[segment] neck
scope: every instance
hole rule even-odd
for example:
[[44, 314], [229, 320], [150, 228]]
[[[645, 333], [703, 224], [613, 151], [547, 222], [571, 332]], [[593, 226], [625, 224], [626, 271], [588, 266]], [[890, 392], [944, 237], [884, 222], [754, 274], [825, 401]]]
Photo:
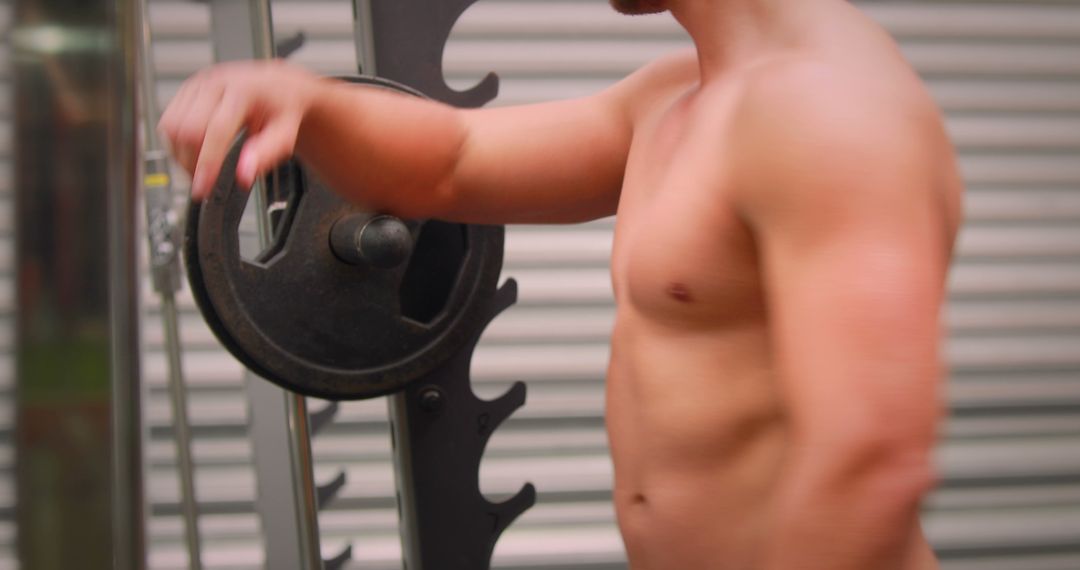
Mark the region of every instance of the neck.
[[671, 0], [669, 8], [673, 16], [689, 33], [697, 49], [702, 83], [707, 83], [733, 69], [794, 43], [801, 31], [799, 20], [806, 14], [808, 7], [825, 0]]

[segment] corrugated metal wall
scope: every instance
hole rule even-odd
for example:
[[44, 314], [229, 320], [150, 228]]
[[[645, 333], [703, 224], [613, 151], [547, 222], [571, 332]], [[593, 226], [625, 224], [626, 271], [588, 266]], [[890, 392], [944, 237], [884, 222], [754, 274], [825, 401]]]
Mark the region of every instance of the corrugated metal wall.
[[[956, 2], [904, 1], [861, 3], [898, 38], [948, 114], [969, 188], [968, 215], [952, 280], [949, 308], [952, 413], [939, 454], [945, 481], [929, 502], [925, 518], [930, 535], [950, 570], [1080, 570], [1080, 3], [973, 1]], [[496, 550], [498, 568], [620, 568], [625, 566], [609, 500], [611, 472], [602, 427], [602, 379], [613, 312], [607, 262], [612, 224], [601, 221], [570, 227], [512, 227], [508, 233], [506, 273], [521, 282], [521, 302], [494, 322], [475, 358], [474, 379], [482, 395], [495, 396], [517, 379], [529, 382], [529, 402], [494, 436], [482, 469], [483, 491], [496, 496], [514, 491], [527, 479], [539, 487], [540, 503], [511, 527]], [[449, 76], [462, 86], [494, 69], [503, 77], [500, 105], [588, 94], [612, 83], [656, 55], [688, 45], [684, 36], [668, 17], [627, 18], [614, 14], [603, 0], [481, 0], [459, 23], [445, 57]], [[211, 568], [258, 568], [261, 556], [240, 366], [215, 344], [186, 291], [181, 297], [184, 357], [190, 387], [206, 565]], [[384, 402], [345, 404], [335, 424], [315, 440], [318, 479], [327, 480], [344, 466], [350, 479], [339, 500], [320, 518], [327, 555], [352, 540], [360, 568], [397, 568], [399, 553]], [[163, 570], [185, 567], [159, 317], [149, 283], [144, 284], [145, 379], [149, 382], [151, 538], [151, 568]], [[347, 73], [355, 69], [348, 0], [275, 1], [275, 25], [282, 36], [302, 29], [310, 39], [294, 60], [323, 73]], [[167, 100], [185, 76], [211, 62], [207, 6], [184, 0], [153, 0], [151, 10], [162, 101]], [[11, 385], [10, 328], [12, 310], [10, 88], [6, 46], [0, 46], [0, 269], [0, 379], [5, 390]], [[0, 410], [0, 513], [0, 567], [12, 567], [10, 412]], [[10, 19], [0, 6], [0, 30]]]

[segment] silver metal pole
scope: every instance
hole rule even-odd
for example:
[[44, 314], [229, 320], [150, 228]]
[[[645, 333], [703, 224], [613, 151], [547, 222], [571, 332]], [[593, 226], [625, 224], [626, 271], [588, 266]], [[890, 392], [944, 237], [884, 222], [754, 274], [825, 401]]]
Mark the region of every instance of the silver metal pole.
[[264, 533], [266, 558], [263, 567], [269, 570], [319, 570], [323, 567], [319, 545], [310, 443], [301, 439], [308, 436], [308, 425], [304, 399], [281, 389], [261, 378], [250, 374], [245, 383], [251, 415], [251, 430], [256, 473], [257, 492], [256, 505]]
[[357, 54], [357, 63], [360, 70], [363, 75], [376, 76], [378, 72], [375, 57], [374, 31], [371, 4], [371, 0], [354, 0], [354, 31]]
[[408, 400], [405, 392], [399, 392], [388, 397], [389, 414], [391, 422], [394, 464], [399, 516], [399, 533], [401, 538], [404, 567], [410, 570], [423, 570], [423, 560], [421, 555], [416, 503], [414, 492], [415, 486], [412, 476], [411, 451], [408, 416], [406, 411]]
[[[303, 568], [318, 570], [324, 568], [318, 527], [316, 485], [314, 481], [313, 464], [310, 435], [310, 423], [305, 398], [297, 394], [286, 393], [287, 404], [286, 415], [289, 421], [289, 435], [288, 439], [294, 490], [293, 496], [296, 502], [296, 510], [299, 514], [297, 521], [301, 560], [304, 564]], [[260, 379], [264, 384], [270, 384]]]
[[174, 421], [174, 429], [180, 484], [181, 513], [185, 529], [185, 539], [189, 560], [189, 569], [202, 570], [201, 547], [198, 523], [199, 515], [194, 483], [194, 463], [191, 450], [191, 437], [187, 414], [187, 400], [181, 364], [181, 356], [175, 296], [172, 292], [161, 295], [161, 308], [165, 338], [165, 347], [169, 362], [169, 390]]
[[138, 46], [136, 38], [138, 20], [134, 0], [111, 0], [114, 35], [111, 113], [115, 122], [107, 142], [109, 148], [107, 208], [109, 255], [109, 317], [111, 333], [111, 367], [113, 418], [112, 424], [113, 440], [113, 567], [140, 570], [147, 566], [146, 535], [147, 506], [143, 486], [145, 471], [143, 447], [146, 436], [141, 405], [145, 398], [141, 377], [138, 322], [140, 305], [137, 254], [137, 119], [138, 101], [136, 83]]
[[174, 196], [168, 163], [156, 130], [156, 123], [160, 115], [156, 91], [156, 75], [153, 58], [152, 37], [146, 0], [139, 0], [138, 5], [141, 23], [141, 58], [142, 115], [144, 122], [144, 164], [143, 189], [153, 286], [159, 295], [168, 367], [168, 381], [178, 467], [181, 515], [184, 523], [185, 540], [190, 570], [201, 570], [202, 566], [197, 504], [194, 483], [194, 464], [191, 448], [191, 434], [188, 415], [187, 396], [181, 358], [181, 346], [175, 296], [180, 287], [180, 276], [177, 215], [174, 209]]
[[[387, 397], [388, 412], [391, 424], [393, 447], [393, 453], [399, 517], [399, 533], [401, 538], [404, 567], [410, 570], [423, 570], [415, 502], [412, 477], [410, 441], [407, 412], [407, 397], [404, 391]], [[374, 39], [374, 21], [371, 4], [371, 0], [354, 0], [354, 29], [357, 53], [357, 61], [362, 73], [366, 75], [377, 75], [376, 54]]]
[[[264, 533], [266, 558], [263, 566], [268, 570], [323, 570], [318, 528], [316, 488], [313, 479], [309, 418], [305, 398], [279, 388], [249, 372], [245, 380], [251, 416], [251, 430], [257, 482], [257, 504]], [[218, 61], [275, 57], [269, 0], [211, 0], [211, 19], [215, 56]], [[259, 236], [263, 248], [271, 242], [271, 231], [263, 181], [252, 190]]]

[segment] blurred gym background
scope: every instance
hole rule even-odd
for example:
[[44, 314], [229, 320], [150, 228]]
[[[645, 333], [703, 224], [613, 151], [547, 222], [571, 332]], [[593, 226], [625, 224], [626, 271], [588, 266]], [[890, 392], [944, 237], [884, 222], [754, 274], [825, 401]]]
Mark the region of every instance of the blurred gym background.
[[[937, 456], [943, 479], [924, 511], [928, 534], [948, 570], [1080, 570], [1080, 4], [1066, 1], [866, 1], [857, 3], [895, 36], [946, 112], [968, 186], [967, 215], [951, 280], [948, 351], [952, 374], [948, 390], [951, 412]], [[504, 274], [520, 281], [520, 301], [492, 324], [474, 358], [473, 381], [480, 396], [495, 397], [517, 379], [529, 382], [528, 402], [492, 438], [481, 472], [483, 492], [502, 498], [530, 480], [539, 490], [539, 503], [511, 526], [496, 547], [495, 568], [610, 570], [626, 567], [610, 501], [611, 470], [603, 429], [603, 381], [613, 309], [608, 273], [612, 222], [606, 220], [565, 227], [509, 227]], [[481, 0], [459, 20], [446, 50], [445, 65], [450, 84], [465, 88], [492, 70], [503, 79], [497, 106], [584, 95], [604, 88], [654, 57], [690, 45], [670, 16], [626, 17], [614, 13], [604, 0]], [[234, 570], [262, 568], [264, 545], [255, 506], [255, 478], [241, 365], [220, 348], [202, 320], [186, 287], [179, 295], [182, 354], [189, 395], [204, 567]], [[348, 480], [340, 495], [318, 518], [326, 556], [354, 545], [352, 570], [401, 568], [385, 401], [345, 403], [333, 424], [313, 440], [316, 481], [331, 480], [344, 468]], [[80, 120], [77, 102], [28, 100], [14, 97], [13, 72], [18, 54], [5, 42], [0, 47], [0, 569], [16, 569], [15, 412], [17, 282], [51, 278], [17, 270], [14, 256], [16, 156], [45, 137], [78, 137], [78, 128], [15, 138], [15, 121], [37, 105], [72, 106], [73, 125]], [[142, 377], [145, 384], [147, 549], [151, 570], [187, 569], [159, 300], [149, 283], [143, 233], [137, 234], [141, 275], [138, 289]], [[273, 0], [273, 24], [279, 39], [303, 32], [307, 41], [290, 60], [329, 76], [356, 72], [351, 5], [348, 0]], [[149, 0], [158, 96], [165, 104], [185, 77], [212, 62], [210, 8], [194, 0]], [[11, 37], [16, 12], [34, 1], [0, 3], [0, 37]], [[95, 164], [50, 164], [59, 183], [94, 172]], [[80, 366], [101, 366], [92, 358], [51, 363], [77, 377]], [[178, 189], [186, 192], [187, 179], [177, 171]], [[60, 542], [59, 550], [86, 546]]]

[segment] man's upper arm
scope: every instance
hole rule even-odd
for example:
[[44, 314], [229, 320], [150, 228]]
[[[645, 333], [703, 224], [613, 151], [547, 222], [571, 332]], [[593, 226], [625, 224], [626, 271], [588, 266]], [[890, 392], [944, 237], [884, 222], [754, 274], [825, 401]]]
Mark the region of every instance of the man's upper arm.
[[739, 212], [755, 233], [761, 255], [778, 373], [797, 443], [820, 449], [880, 448], [883, 443], [919, 453], [929, 449], [939, 412], [939, 309], [950, 242], [933, 184], [932, 162], [922, 147], [920, 128], [890, 114], [888, 107], [841, 93], [819, 69], [776, 82], [756, 93], [741, 117]]
[[697, 77], [692, 54], [683, 53], [659, 59], [606, 90], [590, 97], [522, 106], [473, 110], [463, 112], [468, 132], [452, 186], [460, 197], [458, 210], [449, 216], [466, 221], [496, 219], [502, 222], [573, 222], [613, 215], [617, 206], [637, 113], [661, 92], [670, 92], [673, 86], [688, 85]]

